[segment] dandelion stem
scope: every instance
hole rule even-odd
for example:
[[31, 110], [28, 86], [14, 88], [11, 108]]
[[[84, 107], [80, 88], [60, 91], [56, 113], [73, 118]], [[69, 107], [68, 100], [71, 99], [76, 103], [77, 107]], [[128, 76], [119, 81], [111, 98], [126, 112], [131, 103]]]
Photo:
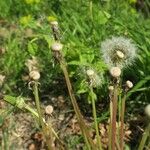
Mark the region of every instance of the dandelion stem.
[[[99, 132], [97, 119], [96, 110], [95, 103], [95, 99], [92, 97], [91, 101], [92, 99], [92, 108], [93, 112], [94, 122], [96, 132], [96, 136], [99, 149], [100, 150], [102, 150], [101, 140], [100, 137]], [[90, 89], [93, 94], [93, 88], [90, 88]]]
[[[82, 132], [85, 139], [85, 141], [87, 145], [87, 147], [90, 147], [91, 146], [93, 150], [94, 148], [95, 150], [95, 146], [91, 138], [86, 125], [85, 124], [83, 120], [83, 118], [78, 105], [75, 97], [73, 91], [71, 83], [69, 77], [67, 69], [65, 64], [64, 61], [61, 60], [60, 63], [60, 65], [63, 71], [65, 78], [69, 94], [69, 95], [71, 99], [72, 104], [74, 108], [75, 112], [77, 116], [78, 122], [80, 126]], [[87, 141], [86, 139], [88, 139], [88, 143]], [[90, 146], [89, 145], [90, 142]]]
[[120, 146], [121, 150], [123, 150], [124, 146], [124, 120], [125, 108], [126, 94], [126, 92], [122, 100], [121, 105], [121, 113], [120, 111], [121, 114], [120, 119], [121, 123], [120, 132]]
[[138, 150], [143, 150], [148, 137], [149, 135], [150, 137], [150, 123], [149, 123], [144, 132], [139, 146]]
[[117, 108], [117, 99], [118, 95], [117, 88], [117, 84], [115, 84], [114, 87], [114, 93], [112, 103], [112, 126], [111, 141], [112, 143], [111, 144], [112, 150], [115, 150], [115, 146], [116, 136], [116, 122]]
[[111, 94], [110, 101], [110, 118], [109, 129], [108, 133], [109, 131], [108, 135], [109, 137], [109, 141], [108, 150], [111, 150], [111, 145], [112, 141], [111, 143], [112, 139], [111, 137], [113, 136], [111, 136], [112, 132], [112, 96]]
[[[68, 90], [71, 101], [75, 112], [78, 120], [78, 122], [80, 126], [80, 128], [84, 137], [86, 144], [89, 150], [91, 150], [92, 147], [92, 150], [95, 150], [95, 146], [91, 138], [86, 125], [85, 124], [84, 119], [83, 121], [83, 117], [81, 113], [75, 97], [74, 94], [70, 80], [67, 68], [65, 61], [61, 52], [59, 50], [59, 52], [54, 54], [54, 56], [57, 60], [59, 63], [64, 75]], [[55, 33], [53, 29], [53, 28], [52, 26], [54, 40], [57, 42], [60, 42], [59, 38], [57, 39], [55, 35]]]
[[52, 143], [52, 138], [47, 136], [49, 135], [47, 132], [47, 128], [44, 124], [41, 110], [40, 106], [40, 102], [38, 92], [38, 82], [34, 82], [33, 88], [33, 92], [35, 99], [36, 106], [39, 117], [39, 122], [42, 128], [43, 133], [46, 139], [46, 143], [48, 147], [48, 150], [53, 150]]

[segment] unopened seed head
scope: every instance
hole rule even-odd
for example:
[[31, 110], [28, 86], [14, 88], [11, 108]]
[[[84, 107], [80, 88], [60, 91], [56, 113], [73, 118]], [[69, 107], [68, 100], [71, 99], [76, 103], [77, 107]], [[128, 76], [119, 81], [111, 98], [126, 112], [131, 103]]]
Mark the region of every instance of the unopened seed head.
[[93, 76], [94, 75], [94, 71], [91, 69], [90, 69], [86, 71], [86, 74], [89, 76]]
[[51, 47], [52, 50], [54, 51], [58, 51], [62, 50], [63, 45], [60, 43], [53, 43]]
[[145, 108], [145, 113], [150, 119], [150, 104], [148, 104]]
[[48, 105], [47, 107], [46, 105], [45, 112], [47, 115], [51, 115], [53, 111], [53, 107], [50, 105]]
[[119, 51], [116, 51], [117, 56], [121, 59], [125, 58], [124, 57], [124, 53], [122, 53], [122, 52], [118, 50]]
[[40, 78], [40, 73], [39, 72], [35, 70], [36, 71], [31, 71], [29, 74], [30, 78], [34, 80], [39, 80]]
[[110, 86], [108, 87], [109, 91], [113, 91], [114, 89], [114, 87], [112, 86]]
[[126, 85], [129, 89], [133, 87], [133, 83], [132, 82], [128, 80], [127, 82], [126, 80]]
[[117, 78], [121, 75], [121, 69], [118, 67], [113, 67], [110, 69], [110, 73], [112, 77]]

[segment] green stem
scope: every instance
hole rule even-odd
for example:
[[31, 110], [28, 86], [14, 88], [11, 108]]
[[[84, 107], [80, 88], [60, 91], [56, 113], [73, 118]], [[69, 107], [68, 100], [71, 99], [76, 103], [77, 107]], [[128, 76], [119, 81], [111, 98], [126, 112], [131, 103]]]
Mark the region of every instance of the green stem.
[[33, 91], [35, 99], [36, 106], [39, 117], [39, 122], [42, 128], [43, 133], [46, 139], [46, 143], [48, 147], [48, 150], [53, 150], [52, 143], [52, 138], [47, 136], [49, 135], [47, 132], [47, 128], [44, 124], [41, 110], [40, 106], [40, 102], [38, 92], [38, 82], [34, 82]]
[[[86, 125], [85, 124], [81, 113], [75, 97], [73, 91], [72, 86], [70, 81], [68, 72], [65, 64], [63, 60], [59, 60], [61, 68], [62, 68], [65, 78], [69, 94], [69, 95], [71, 99], [72, 104], [74, 108], [75, 112], [77, 116], [78, 122], [80, 126], [81, 130], [85, 140], [87, 147], [90, 147], [91, 146], [93, 150], [95, 149], [95, 146], [91, 138]], [[86, 139], [88, 139], [88, 143], [87, 141]], [[90, 146], [89, 144], [90, 142]]]
[[90, 17], [92, 22], [93, 22], [93, 4], [92, 0], [89, 1], [90, 6], [89, 4]]
[[144, 132], [139, 146], [138, 150], [143, 150], [148, 137], [149, 135], [150, 137], [150, 123], [149, 123]]
[[3, 138], [4, 150], [9, 150], [8, 143], [8, 128], [6, 128], [2, 130], [3, 136]]
[[[94, 122], [96, 132], [96, 136], [98, 144], [99, 150], [102, 150], [101, 140], [100, 137], [99, 132], [97, 119], [96, 110], [95, 103], [95, 99], [93, 99], [93, 96], [91, 100], [92, 100], [92, 108], [93, 112]], [[91, 92], [93, 93], [93, 88], [91, 88]]]

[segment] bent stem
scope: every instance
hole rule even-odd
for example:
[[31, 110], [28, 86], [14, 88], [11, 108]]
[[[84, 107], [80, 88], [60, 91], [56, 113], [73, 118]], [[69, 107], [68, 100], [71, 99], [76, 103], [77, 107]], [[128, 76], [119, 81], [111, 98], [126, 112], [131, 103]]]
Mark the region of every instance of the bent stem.
[[78, 122], [79, 124], [84, 137], [87, 147], [91, 149], [91, 148], [94, 149], [95, 149], [95, 146], [91, 138], [86, 125], [85, 126], [85, 121], [84, 123], [83, 118], [78, 105], [75, 97], [73, 91], [72, 86], [70, 81], [68, 72], [64, 61], [62, 60], [58, 61], [60, 62], [61, 69], [62, 69], [64, 74], [68, 90], [70, 98], [71, 98], [71, 101], [74, 108], [75, 112], [77, 116]]
[[[69, 76], [67, 68], [65, 61], [61, 52], [59, 50], [59, 52], [54, 54], [55, 59], [56, 58], [59, 63], [64, 75], [68, 90], [71, 101], [75, 112], [78, 120], [78, 122], [80, 126], [80, 128], [84, 137], [86, 145], [87, 146], [89, 150], [91, 150], [92, 147], [92, 150], [95, 150], [95, 146], [91, 138], [86, 125], [85, 124], [84, 119], [83, 121], [83, 117], [81, 113], [75, 97], [73, 91]], [[58, 37], [57, 39], [55, 35], [56, 33], [59, 38], [59, 35], [57, 34], [59, 31], [59, 30], [58, 28], [58, 32], [55, 32], [53, 29], [54, 29], [54, 26], [52, 26], [53, 36], [55, 41], [57, 42], [61, 42], [60, 41]]]
[[144, 132], [139, 146], [138, 150], [143, 150], [148, 137], [149, 135], [150, 137], [150, 121]]
[[41, 125], [43, 133], [46, 139], [46, 143], [48, 147], [48, 150], [53, 150], [52, 143], [52, 137], [48, 137], [51, 135], [49, 135], [47, 127], [44, 125], [42, 114], [40, 106], [40, 102], [38, 92], [38, 82], [35, 81], [33, 87], [33, 92], [35, 99], [36, 106], [39, 117], [39, 124]]
[[[98, 126], [97, 117], [96, 113], [95, 100], [93, 96], [92, 97], [91, 96], [92, 105], [93, 115], [94, 119], [94, 123], [96, 132], [96, 136], [99, 150], [102, 150], [101, 139], [100, 138]], [[92, 87], [90, 88], [92, 95], [95, 94], [93, 92], [93, 88]]]

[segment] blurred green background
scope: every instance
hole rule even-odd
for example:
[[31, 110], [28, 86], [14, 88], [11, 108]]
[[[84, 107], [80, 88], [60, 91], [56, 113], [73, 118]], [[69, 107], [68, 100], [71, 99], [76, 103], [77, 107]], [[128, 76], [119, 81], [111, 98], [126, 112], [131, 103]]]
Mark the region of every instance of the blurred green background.
[[57, 85], [57, 92], [62, 93], [64, 88], [64, 82], [62, 73], [58, 65], [54, 61], [50, 49], [51, 44], [53, 40], [49, 21], [54, 20], [58, 20], [61, 34], [61, 41], [64, 45], [64, 55], [68, 63], [68, 66], [71, 79], [74, 85], [74, 89], [79, 97], [87, 92], [83, 84], [82, 85], [84, 67], [93, 67], [98, 73], [102, 73], [104, 77], [104, 84], [101, 88], [101, 92], [97, 91], [103, 101], [108, 98], [107, 86], [108, 80], [106, 76], [107, 72], [107, 68], [101, 58], [100, 46], [102, 41], [113, 36], [124, 36], [132, 39], [138, 48], [138, 56], [132, 66], [124, 70], [123, 81], [130, 80], [137, 86], [132, 91], [132, 93], [129, 104], [132, 103], [129, 108], [129, 112], [133, 108], [138, 108], [143, 106], [147, 103], [149, 103], [150, 91], [150, 21], [150, 4], [149, 0], [73, 0], [75, 1], [67, 0], [1, 0], [0, 5], [0, 74], [6, 77], [1, 87], [1, 91], [4, 93], [15, 95], [21, 94], [28, 97], [28, 82], [23, 80], [28, 74], [27, 68], [25, 65], [25, 61], [33, 56], [37, 57], [40, 63], [41, 75], [41, 93], [49, 93], [49, 91], [55, 91], [55, 85]]

